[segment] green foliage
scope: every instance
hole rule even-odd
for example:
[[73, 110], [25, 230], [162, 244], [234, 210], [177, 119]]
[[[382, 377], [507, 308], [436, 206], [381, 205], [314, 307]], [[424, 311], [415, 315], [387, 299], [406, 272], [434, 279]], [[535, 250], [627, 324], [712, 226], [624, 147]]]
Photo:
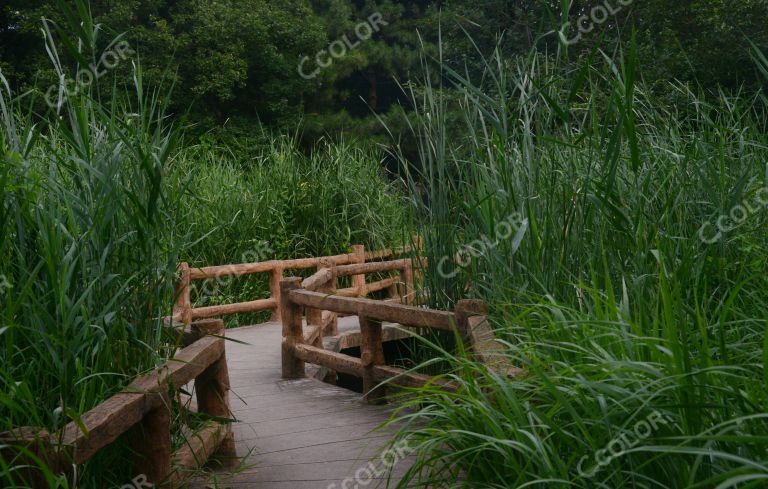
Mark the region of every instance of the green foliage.
[[[236, 3], [189, 0], [176, 1], [164, 0], [121, 2], [95, 0], [90, 3], [95, 24], [113, 33], [126, 32], [125, 38], [137, 52], [145, 71], [145, 80], [155, 85], [169, 78], [176, 87], [170, 104], [177, 113], [183, 113], [194, 104], [193, 117], [208, 124], [221, 123], [230, 115], [247, 114], [253, 121], [258, 116], [278, 126], [297, 123], [302, 113], [303, 81], [296, 72], [300, 54], [319, 50], [325, 41], [323, 27], [314, 16], [306, 0], [274, 2], [251, 0]], [[5, 8], [6, 18], [5, 30], [0, 33], [15, 47], [3, 50], [15, 60], [17, 82], [27, 87], [36, 85], [43, 90], [55, 80], [47, 72], [49, 64], [40, 55], [43, 46], [38, 37], [40, 17], [49, 18], [54, 25], [64, 25], [62, 14], [48, 2], [14, 2]], [[130, 80], [130, 63], [109, 74], [114, 80]], [[99, 50], [106, 48], [103, 42], [95, 46]], [[39, 75], [45, 83], [34, 83]], [[294, 19], [302, 19], [301, 25]]]
[[[324, 143], [311, 157], [300, 153], [291, 141], [265, 135], [256, 140], [235, 139], [228, 148], [205, 142], [195, 146], [182, 146], [184, 131], [175, 128], [168, 116], [169, 93], [149, 90], [138, 62], [130, 76], [135, 85], [126, 93], [98, 81], [72, 95], [62, 94], [61, 104], [42, 120], [28, 110], [37, 102], [18, 97], [0, 73], [0, 351], [0, 432], [26, 426], [44, 428], [53, 433], [70, 422], [81, 423], [81, 415], [117, 392], [132, 379], [166, 361], [178, 346], [164, 337], [162, 326], [174, 303], [177, 264], [183, 259], [201, 265], [312, 255], [346, 252], [350, 243], [364, 243], [372, 248], [389, 244], [401, 233], [403, 210], [399, 190], [384, 178], [377, 153]], [[79, 0], [71, 10], [62, 4], [59, 24], [44, 24], [43, 29], [57, 78], [88, 65], [100, 52], [104, 30], [92, 21], [85, 3]], [[65, 478], [41, 466], [50, 487], [119, 487], [132, 476], [127, 460], [128, 445], [122, 438]], [[18, 487], [22, 466], [4, 450], [0, 459], [0, 486]], [[178, 399], [174, 399], [175, 446], [185, 443], [182, 425], [193, 428], [200, 421], [181, 412]], [[237, 289], [237, 299], [266, 293], [266, 284]]]
[[[371, 121], [400, 104], [410, 111], [411, 103], [400, 88], [421, 71], [420, 53], [441, 61], [459, 73], [481, 74], [484, 64], [476, 49], [486, 53], [498, 45], [505, 59], [523, 56], [533, 47], [549, 53], [564, 49], [556, 35], [566, 20], [576, 24], [579, 18], [606, 4], [603, 0], [494, 0], [479, 2], [464, 0], [428, 1], [374, 0], [355, 2], [347, 0], [248, 0], [233, 2], [190, 0], [135, 0], [128, 2], [90, 0], [95, 23], [103, 32], [95, 47], [100, 53], [108, 39], [121, 32], [137, 51], [148, 82], [167, 80], [175, 83], [169, 106], [178, 115], [187, 114], [190, 121], [200, 126], [199, 135], [234, 118], [253, 133], [263, 124], [273, 129], [293, 128], [308, 118], [309, 148], [323, 136], [344, 134], [376, 139], [381, 133]], [[763, 25], [768, 15], [766, 0], [698, 1], [649, 0], [615, 4], [616, 12], [567, 49], [576, 69], [580, 59], [601, 43], [627, 43], [633, 28], [637, 33], [637, 51], [649, 89], [659, 82], [658, 92], [664, 96], [664, 83], [675, 80], [699, 82], [710, 95], [720, 84], [734, 89], [744, 84], [753, 88], [759, 80], [747, 54], [750, 41], [766, 50], [768, 39]], [[42, 16], [67, 29], [66, 22], [54, 0], [8, 0], [0, 11], [0, 69], [20, 93], [29, 89], [45, 90], [56, 81], [42, 48], [38, 25]], [[303, 79], [299, 73], [299, 62], [307, 57], [314, 68], [316, 55], [343, 38], [357, 45], [355, 27], [377, 13], [386, 23], [381, 30], [320, 70], [314, 79]], [[126, 62], [110, 73], [109, 79], [129, 87], [131, 64]]]
[[364, 244], [370, 249], [392, 244], [398, 238], [403, 225], [403, 204], [397, 188], [384, 177], [376, 151], [357, 149], [351, 146], [321, 143], [310, 156], [303, 155], [290, 140], [276, 138], [272, 143], [248, 154], [229, 155], [224, 148], [207, 149], [199, 147], [185, 149], [173, 168], [174, 174], [185, 180], [190, 190], [190, 197], [180, 211], [177, 222], [180, 231], [186, 229], [203, 238], [190, 249], [189, 256], [207, 265], [227, 263], [249, 251], [249, 243], [256, 239], [266, 241], [277, 259], [334, 254], [347, 249], [353, 244]]
[[[108, 111], [86, 95], [66, 100], [63, 118], [52, 121], [42, 132], [15, 101], [5, 79], [0, 76], [2, 116], [0, 182], [0, 275], [5, 285], [0, 293], [0, 385], [1, 432], [27, 425], [55, 430], [72, 421], [79, 423], [81, 414], [98, 404], [133, 377], [153, 367], [169, 354], [161, 339], [161, 318], [169, 313], [177, 260], [184, 241], [177, 241], [166, 224], [180, 196], [165, 185], [164, 169], [174, 152], [176, 132], [164, 123], [163, 110], [137, 87], [138, 97], [118, 111]], [[119, 473], [127, 467], [109, 462], [101, 472]], [[0, 474], [4, 486], [11, 471], [5, 469]], [[3, 460], [2, 466], [14, 463]]]
[[[574, 70], [569, 62], [534, 52], [527, 58], [508, 63], [498, 52], [487, 60], [483, 86], [444, 66], [462, 99], [427, 84], [417, 102], [423, 168], [411, 166], [415, 183], [425, 182], [425, 197], [418, 213], [429, 261], [427, 280], [434, 305], [446, 307], [465, 295], [487, 299], [510, 361], [526, 370], [526, 378], [514, 380], [489, 371], [458, 353], [427, 345], [453, 365], [445, 375], [462, 386], [456, 395], [423, 388], [402, 413], [400, 437], [411, 440], [416, 463], [400, 486], [458, 487], [677, 487], [763, 487], [768, 476], [765, 364], [768, 254], [766, 192], [766, 107], [764, 98], [723, 94], [711, 104], [680, 82], [664, 85], [679, 103], [671, 106], [642, 83], [635, 44], [611, 58], [595, 50]], [[747, 209], [738, 226], [721, 225], [722, 237], [713, 244], [701, 227], [731, 214], [738, 204]], [[635, 427], [655, 412], [667, 420], [638, 439]], [[465, 116], [463, 128], [453, 129], [447, 113], [458, 104]], [[510, 230], [501, 225], [517, 212], [525, 219]], [[621, 449], [594, 472], [612, 443]], [[457, 252], [462, 266], [451, 265]]]

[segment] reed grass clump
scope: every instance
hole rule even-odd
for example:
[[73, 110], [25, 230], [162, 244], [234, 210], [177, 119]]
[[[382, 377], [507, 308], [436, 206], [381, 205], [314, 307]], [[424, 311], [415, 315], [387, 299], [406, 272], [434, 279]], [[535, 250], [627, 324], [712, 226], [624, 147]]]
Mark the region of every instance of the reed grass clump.
[[[433, 77], [453, 80], [451, 92], [428, 84], [412, 94], [421, 116], [414, 129], [422, 142], [422, 167], [412, 166], [412, 182], [426, 182], [426, 197], [416, 202], [430, 266], [426, 278], [435, 305], [446, 307], [465, 295], [486, 299], [510, 361], [528, 372], [523, 380], [502, 377], [471, 360], [471, 354], [446, 348], [438, 351], [452, 366], [444, 373], [462, 386], [456, 395], [424, 389], [399, 416], [406, 426], [399, 433], [414, 449], [415, 464], [399, 487], [446, 487], [691, 488], [764, 487], [768, 482], [768, 384], [766, 380], [768, 288], [767, 207], [759, 205], [767, 183], [766, 99], [760, 94], [702, 94], [691, 86], [667, 83], [664, 100], [644, 85], [632, 43], [611, 55], [597, 49], [581, 61], [540, 53], [513, 60], [490, 56], [484, 76], [476, 79], [445, 69]], [[502, 226], [515, 215], [513, 230]], [[451, 125], [463, 120], [456, 133]]]
[[[351, 243], [383, 246], [401, 233], [404, 212], [399, 190], [385, 179], [376, 151], [354, 149], [348, 145], [323, 144], [311, 155], [301, 154], [291, 139], [264, 138], [258, 147], [238, 150], [185, 143], [185, 128], [176, 127], [165, 103], [169, 98], [161, 87], [147, 88], [138, 60], [133, 60], [133, 86], [127, 91], [107, 75], [70, 94], [64, 89], [47, 114], [33, 113], [41, 93], [15, 94], [0, 72], [0, 379], [0, 433], [22, 427], [36, 427], [53, 433], [113, 395], [137, 376], [165, 362], [178, 346], [163, 336], [164, 318], [171, 315], [178, 263], [184, 260], [200, 266], [344, 252]], [[92, 23], [86, 1], [76, 0], [74, 11], [60, 1], [67, 24], [53, 27], [44, 21], [45, 47], [61, 80], [67, 79], [70, 60], [76, 69], [98, 58], [104, 27]], [[50, 487], [123, 487], [133, 476], [126, 440], [121, 439], [83, 466], [70, 468], [66, 477], [37, 462]], [[268, 292], [267, 283], [229, 283], [202, 298], [202, 302], [250, 300]], [[0, 446], [0, 487], [23, 487], [24, 458], [9, 458]], [[181, 427], [195, 427], [195, 419], [181, 409], [175, 399], [173, 441], [179, 446], [185, 442]]]

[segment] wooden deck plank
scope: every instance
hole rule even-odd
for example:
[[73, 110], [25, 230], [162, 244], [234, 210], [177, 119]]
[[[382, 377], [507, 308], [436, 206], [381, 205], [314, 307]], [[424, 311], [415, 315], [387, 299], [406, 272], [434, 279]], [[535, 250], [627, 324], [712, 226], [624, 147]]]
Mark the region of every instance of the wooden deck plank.
[[[245, 344], [228, 341], [226, 345], [231, 385], [231, 406], [237, 422], [233, 426], [238, 455], [245, 457], [240, 469], [231, 474], [219, 470], [211, 479], [193, 481], [189, 486], [196, 489], [209, 487], [256, 488], [326, 489], [330, 487], [341, 487], [341, 483], [376, 459], [392, 435], [391, 428], [376, 430], [392, 415], [388, 407], [364, 405], [361, 395], [345, 389], [320, 382], [314, 378], [287, 380], [281, 378], [281, 356], [282, 326], [271, 321], [262, 325], [229, 330], [227, 336]], [[339, 318], [340, 331], [354, 331], [357, 327], [358, 317]], [[372, 479], [366, 487], [385, 487], [384, 475]], [[395, 469], [395, 474], [407, 469], [407, 462]]]

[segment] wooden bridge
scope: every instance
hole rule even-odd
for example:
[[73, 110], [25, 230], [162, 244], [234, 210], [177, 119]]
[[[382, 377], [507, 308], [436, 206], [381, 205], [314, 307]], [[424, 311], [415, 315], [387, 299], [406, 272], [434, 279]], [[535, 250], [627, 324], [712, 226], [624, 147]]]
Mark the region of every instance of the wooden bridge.
[[[0, 441], [23, 447], [64, 474], [125, 434], [134, 451], [133, 468], [137, 480], [161, 487], [305, 488], [384, 487], [390, 474], [394, 481], [408, 466], [406, 446], [380, 457], [393, 428], [378, 429], [390, 418], [391, 410], [386, 404], [386, 389], [436, 384], [445, 389], [455, 389], [452, 384], [385, 364], [384, 343], [402, 339], [427, 329], [458, 331], [480, 357], [492, 361], [496, 343], [485, 319], [484, 305], [478, 301], [461, 301], [453, 312], [418, 307], [415, 272], [419, 270], [417, 260], [395, 258], [413, 250], [408, 248], [367, 253], [357, 245], [349, 255], [196, 268], [181, 263], [176, 305], [167, 329], [170, 341], [181, 349], [166, 365], [133, 381], [126, 389], [85, 414], [79, 424], [72, 423], [53, 435], [39, 429], [21, 428]], [[192, 281], [261, 273], [270, 274], [270, 297], [244, 303], [193, 308], [191, 295]], [[203, 416], [205, 422], [183, 427], [186, 441], [173, 452], [171, 429], [173, 400], [185, 410]], [[271, 311], [272, 319], [264, 324], [224, 331], [223, 315]], [[362, 379], [362, 394], [334, 385], [340, 375]], [[286, 270], [316, 269], [316, 273], [305, 280], [285, 276]], [[222, 468], [201, 478], [198, 468], [215, 458]], [[504, 364], [495, 366], [514, 376], [520, 372]], [[343, 354], [349, 348], [359, 348], [360, 357]], [[338, 288], [342, 280], [351, 286]]]

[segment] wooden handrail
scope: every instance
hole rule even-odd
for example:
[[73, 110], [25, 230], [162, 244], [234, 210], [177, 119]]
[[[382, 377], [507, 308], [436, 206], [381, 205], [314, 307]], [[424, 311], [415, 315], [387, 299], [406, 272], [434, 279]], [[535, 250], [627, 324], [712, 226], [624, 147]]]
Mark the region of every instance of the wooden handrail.
[[[268, 272], [279, 268], [296, 270], [313, 268], [319, 265], [320, 260], [328, 259], [338, 266], [357, 263], [361, 256], [358, 252], [335, 255], [323, 257], [316, 257], [282, 260], [272, 260], [263, 262], [221, 265], [196, 268], [190, 268], [190, 280], [214, 279], [226, 276], [238, 276]], [[409, 253], [417, 249], [415, 246], [409, 245], [393, 249], [387, 249], [370, 252], [365, 252], [362, 245], [354, 245], [353, 249], [359, 246], [363, 251], [362, 255], [363, 261], [381, 259]]]
[[78, 421], [69, 423], [58, 433], [42, 437], [28, 431], [13, 444], [22, 446], [30, 443], [30, 439], [46, 440], [42, 450], [52, 469], [62, 471], [74, 464], [83, 464], [128, 431], [135, 455], [133, 466], [135, 474], [146, 476], [148, 482], [162, 488], [178, 487], [185, 479], [183, 469], [196, 468], [198, 463], [205, 463], [212, 453], [230, 457], [235, 456], [234, 440], [230, 424], [219, 422], [205, 425], [197, 442], [171, 453], [171, 420], [169, 390], [176, 390], [194, 380], [199, 412], [210, 415], [218, 420], [230, 418], [229, 395], [229, 378], [227, 370], [223, 320], [195, 322], [190, 330], [174, 330], [185, 342], [191, 342], [164, 365], [147, 374], [138, 377], [124, 389], [81, 416]]
[[373, 262], [369, 263], [338, 266], [335, 269], [338, 276], [346, 276], [358, 274], [367, 274], [390, 271], [398, 271], [412, 265], [412, 260], [408, 259], [380, 262]]
[[290, 290], [289, 302], [294, 305], [332, 311], [343, 314], [363, 316], [378, 320], [400, 324], [412, 327], [425, 327], [447, 331], [454, 331], [455, 323], [454, 313], [441, 311], [368, 299], [343, 297], [298, 289]]
[[333, 279], [334, 275], [333, 270], [329, 268], [321, 268], [317, 273], [304, 280], [301, 287], [307, 290], [315, 291], [326, 284]]
[[192, 309], [191, 316], [193, 320], [198, 319], [219, 317], [227, 315], [242, 313], [250, 313], [268, 310], [272, 310], [278, 305], [276, 299], [271, 298], [241, 303], [212, 306]]
[[[385, 365], [383, 345], [382, 322], [390, 322], [412, 327], [452, 331], [457, 329], [457, 318], [454, 313], [356, 297], [346, 297], [336, 294], [306, 290], [301, 285], [315, 285], [327, 276], [336, 277], [341, 267], [331, 267], [328, 273], [317, 273], [314, 279], [302, 281], [298, 278], [285, 279], [282, 283], [283, 345], [282, 353], [284, 378], [300, 378], [305, 376], [305, 363], [312, 363], [328, 369], [362, 378], [366, 402], [379, 403], [385, 400], [385, 388], [378, 384], [384, 380], [396, 378], [399, 384], [405, 386], [422, 386], [437, 381], [431, 377], [411, 373]], [[355, 315], [359, 316], [361, 358], [325, 350], [318, 340], [323, 327], [313, 326], [309, 320], [306, 334], [301, 320], [303, 308], [329, 311], [333, 313]], [[412, 270], [404, 260], [394, 264], [385, 264], [367, 268], [377, 271], [396, 270], [406, 264], [404, 270]], [[346, 268], [345, 273], [353, 274], [361, 269], [359, 265]], [[442, 387], [450, 389], [456, 388], [449, 383], [437, 382]]]
[[240, 276], [244, 275], [268, 272], [278, 268], [295, 270], [313, 268], [318, 266], [320, 258], [326, 258], [331, 259], [334, 263], [339, 265], [352, 263], [355, 258], [355, 254], [344, 254], [326, 257], [319, 257], [285, 260], [275, 260], [253, 263], [224, 265], [199, 268], [192, 268], [190, 275], [191, 280], [211, 279], [220, 278], [226, 276]]
[[[316, 361], [340, 372], [352, 372], [364, 377], [368, 391], [382, 378], [401, 377], [405, 385], [423, 385], [429, 378], [383, 365], [381, 321], [394, 319], [403, 324], [449, 330], [450, 314], [407, 306], [392, 309], [396, 304], [357, 298], [389, 288], [392, 300], [411, 302], [413, 294], [413, 262], [409, 260], [369, 263], [365, 260], [387, 258], [411, 251], [411, 246], [366, 253], [364, 247], [355, 245], [352, 253], [333, 256], [198, 268], [192, 268], [186, 263], [180, 264], [173, 315], [168, 328], [173, 339], [183, 347], [171, 360], [150, 373], [138, 377], [119, 393], [114, 395], [56, 433], [50, 434], [39, 428], [22, 428], [0, 436], [4, 456], [9, 449], [15, 454], [31, 454], [59, 472], [85, 462], [123, 435], [129, 433], [134, 455], [133, 470], [158, 488], [172, 488], [183, 484], [187, 472], [194, 469], [215, 453], [229, 457], [236, 456], [231, 423], [220, 421], [230, 418], [228, 369], [226, 358], [223, 320], [192, 321], [201, 318], [272, 309], [274, 319], [283, 321], [283, 377], [304, 377], [304, 361]], [[242, 303], [193, 308], [191, 298], [191, 281], [264, 272], [270, 274], [270, 298]], [[198, 411], [211, 417], [196, 434], [193, 441], [171, 454], [171, 420], [169, 390], [176, 390], [193, 381], [195, 385]], [[338, 335], [337, 317], [339, 313], [357, 314], [367, 312], [361, 334], [365, 347], [362, 361], [323, 350], [323, 336]], [[319, 268], [317, 273], [302, 283], [300, 279], [283, 280], [284, 269]], [[400, 272], [399, 280], [391, 276], [366, 285], [366, 273]], [[353, 288], [337, 290], [338, 276], [352, 276]], [[302, 307], [308, 307], [306, 336], [303, 328]], [[337, 300], [351, 301], [340, 305]]]
[[[385, 387], [379, 383], [395, 379], [395, 384], [405, 387], [418, 387], [433, 384], [444, 390], [457, 390], [455, 384], [437, 378], [405, 371], [385, 364], [383, 345], [382, 322], [396, 323], [405, 326], [458, 332], [475, 358], [500, 374], [515, 377], [522, 377], [526, 372], [513, 366], [503, 353], [503, 348], [497, 341], [488, 323], [486, 306], [481, 300], [460, 300], [454, 312], [442, 311], [355, 297], [304, 290], [300, 278], [283, 280], [283, 374], [285, 378], [299, 378], [304, 376], [305, 363], [315, 364], [330, 370], [362, 378], [365, 398], [368, 403], [379, 403], [385, 400]], [[316, 341], [323, 328], [309, 325], [305, 335], [301, 320], [302, 308], [321, 309], [341, 314], [358, 315], [360, 323], [359, 342], [361, 357], [357, 358], [337, 352], [324, 350], [322, 342]], [[349, 267], [344, 271], [350, 273], [360, 270], [360, 266]], [[336, 267], [331, 275], [335, 276], [341, 267]], [[374, 270], [388, 269], [386, 264]]]
[[[389, 258], [418, 250], [420, 246], [420, 238], [413, 237], [414, 245], [408, 245], [397, 248], [366, 252], [363, 245], [353, 245], [351, 253], [322, 257], [306, 258], [192, 268], [187, 262], [179, 264], [179, 281], [177, 285], [177, 296], [171, 321], [188, 324], [197, 319], [272, 310], [272, 321], [281, 321], [281, 299], [280, 284], [285, 270], [317, 268], [318, 272], [304, 281], [303, 287], [308, 290], [319, 290], [331, 279], [328, 270], [333, 267], [335, 277], [352, 276], [352, 287], [338, 291], [339, 296], [362, 297], [388, 288], [391, 300], [398, 299], [411, 305], [414, 301], [414, 261], [409, 259], [365, 263], [366, 261]], [[191, 299], [191, 282], [198, 280], [206, 280], [247, 275], [268, 272], [270, 297], [241, 303], [194, 308]], [[389, 278], [366, 284], [366, 274], [399, 272], [399, 279]], [[317, 315], [313, 313], [312, 319], [317, 319]]]

